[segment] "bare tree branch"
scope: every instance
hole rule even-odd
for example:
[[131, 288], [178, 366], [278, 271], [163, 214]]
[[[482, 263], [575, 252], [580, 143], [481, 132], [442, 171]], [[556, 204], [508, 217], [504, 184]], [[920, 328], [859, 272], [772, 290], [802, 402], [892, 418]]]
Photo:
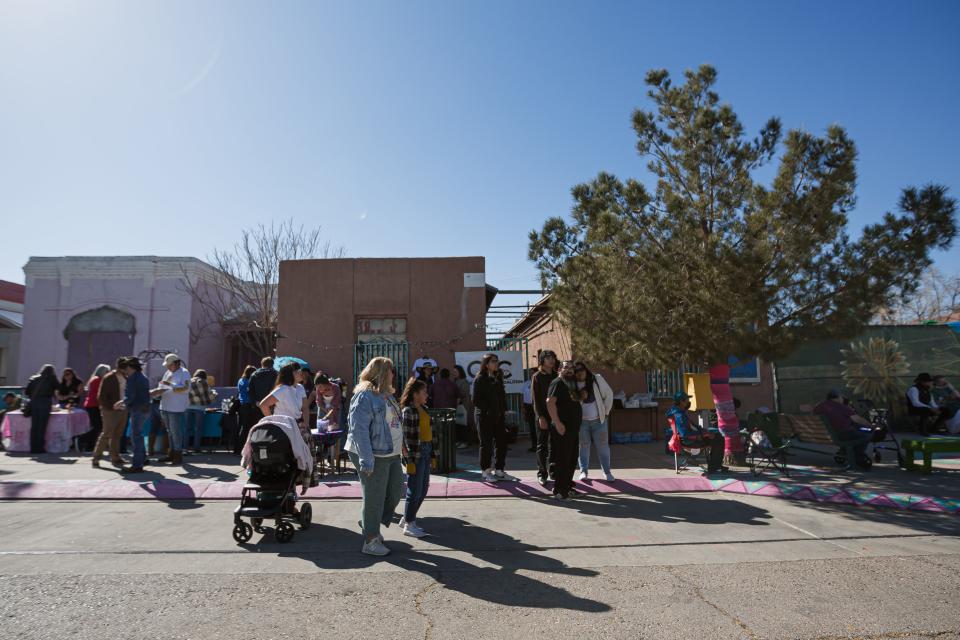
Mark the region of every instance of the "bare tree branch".
[[333, 246], [330, 241], [321, 242], [320, 227], [307, 229], [302, 225], [296, 226], [292, 220], [242, 230], [240, 239], [230, 249], [215, 249], [208, 259], [210, 269], [205, 270], [200, 277], [193, 278], [183, 266], [183, 287], [199, 305], [200, 314], [190, 325], [190, 339], [193, 344], [219, 329], [224, 336], [233, 336], [246, 348], [258, 354], [273, 354], [276, 346], [279, 268], [281, 261], [320, 258], [343, 258], [346, 252], [342, 246]]

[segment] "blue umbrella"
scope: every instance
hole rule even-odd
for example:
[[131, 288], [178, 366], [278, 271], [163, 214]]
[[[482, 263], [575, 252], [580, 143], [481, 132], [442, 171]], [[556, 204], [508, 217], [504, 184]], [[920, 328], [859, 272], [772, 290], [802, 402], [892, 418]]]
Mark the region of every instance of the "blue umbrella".
[[303, 359], [291, 356], [281, 356], [274, 359], [274, 369], [278, 371], [283, 366], [290, 363], [296, 363], [305, 369], [310, 369], [309, 363]]

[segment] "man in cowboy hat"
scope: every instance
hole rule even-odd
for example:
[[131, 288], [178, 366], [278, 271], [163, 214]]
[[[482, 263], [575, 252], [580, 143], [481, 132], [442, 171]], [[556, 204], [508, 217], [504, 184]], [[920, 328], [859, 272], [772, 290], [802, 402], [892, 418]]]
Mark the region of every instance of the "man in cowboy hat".
[[908, 409], [908, 415], [919, 417], [919, 428], [921, 435], [928, 436], [928, 427], [935, 433], [941, 429], [946, 417], [946, 415], [937, 404], [932, 392], [934, 378], [928, 373], [920, 373], [915, 380], [914, 385], [908, 389], [906, 394]]
[[167, 370], [160, 381], [159, 386], [153, 393], [161, 396], [160, 409], [162, 420], [167, 431], [169, 448], [166, 456], [159, 461], [177, 464], [182, 463], [182, 441], [185, 425], [185, 414], [189, 401], [190, 374], [177, 354], [170, 353], [164, 359], [164, 365]]

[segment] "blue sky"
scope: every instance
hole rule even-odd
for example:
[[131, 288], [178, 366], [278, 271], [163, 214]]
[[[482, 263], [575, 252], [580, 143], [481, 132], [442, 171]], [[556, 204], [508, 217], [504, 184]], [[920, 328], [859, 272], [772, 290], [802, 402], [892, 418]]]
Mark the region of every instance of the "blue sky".
[[[737, 110], [751, 134], [771, 115], [781, 116], [785, 127], [821, 131], [832, 122], [845, 126], [859, 146], [859, 205], [850, 218], [855, 230], [894, 207], [901, 186], [931, 182], [946, 184], [960, 197], [960, 130], [957, 126], [960, 2], [389, 2], [141, 2], [5, 0], [0, 6], [0, 208], [6, 229], [16, 229], [0, 254], [0, 278], [22, 282], [22, 267], [29, 255], [207, 255], [259, 221], [289, 218], [319, 226], [351, 256], [486, 255], [489, 283], [502, 288], [532, 288], [537, 278], [526, 256], [527, 233], [549, 216], [569, 212], [569, 187], [606, 169], [622, 177], [646, 175], [630, 125], [631, 111], [646, 103], [643, 78], [648, 68], [666, 68], [675, 74], [707, 62], [719, 68], [718, 92]], [[937, 259], [946, 271], [960, 272], [960, 248]]]

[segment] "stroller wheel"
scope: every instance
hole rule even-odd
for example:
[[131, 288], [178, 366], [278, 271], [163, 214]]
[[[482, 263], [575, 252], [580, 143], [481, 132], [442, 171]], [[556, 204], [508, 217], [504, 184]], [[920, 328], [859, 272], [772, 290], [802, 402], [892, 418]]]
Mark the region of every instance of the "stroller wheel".
[[263, 518], [252, 518], [251, 520], [253, 527], [253, 529], [256, 533], [261, 534], [265, 531], [262, 525], [263, 522]]
[[291, 541], [294, 536], [294, 528], [291, 523], [284, 521], [277, 526], [275, 533], [276, 540], [281, 543], [286, 543]]
[[248, 542], [251, 538], [253, 534], [253, 529], [249, 524], [242, 522], [236, 524], [233, 530], [233, 538], [237, 543], [242, 544]]
[[845, 464], [846, 460], [846, 456], [838, 454], [834, 456], [834, 461], [838, 464]]
[[308, 529], [312, 521], [312, 506], [308, 503], [304, 503], [300, 505], [299, 521], [300, 529], [304, 530]]

